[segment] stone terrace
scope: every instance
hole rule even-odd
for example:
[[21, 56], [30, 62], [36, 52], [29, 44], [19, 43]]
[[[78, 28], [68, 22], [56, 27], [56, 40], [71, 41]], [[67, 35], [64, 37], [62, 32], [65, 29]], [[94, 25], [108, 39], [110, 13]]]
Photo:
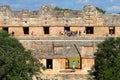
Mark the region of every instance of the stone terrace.
[[104, 40], [109, 37], [37, 37], [33, 36], [35, 37], [16, 37], [20, 40], [52, 40], [50, 41], [55, 40], [69, 40], [67, 41], [72, 40]]
[[37, 76], [37, 79], [39, 80], [43, 79], [44, 80], [88, 80], [90, 77], [89, 72], [88, 72], [85, 70], [80, 70], [78, 69], [74, 72], [61, 72], [52, 70], [48, 70], [41, 74], [42, 75]]

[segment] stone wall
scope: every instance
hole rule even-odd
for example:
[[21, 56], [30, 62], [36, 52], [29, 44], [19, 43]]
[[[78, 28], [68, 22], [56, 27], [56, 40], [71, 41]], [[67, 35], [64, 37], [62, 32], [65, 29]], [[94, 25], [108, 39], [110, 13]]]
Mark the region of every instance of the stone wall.
[[[71, 31], [72, 30], [81, 31], [81, 35], [79, 36], [106, 36], [107, 33], [109, 33], [109, 27], [115, 27], [115, 34], [112, 36], [120, 36], [119, 30], [120, 26], [120, 15], [103, 14], [98, 11], [97, 10], [93, 5], [87, 5], [81, 10], [55, 10], [53, 9], [49, 6], [45, 6], [40, 9], [41, 10], [32, 11], [28, 10], [14, 11], [10, 9], [10, 6], [8, 9], [8, 6], [0, 6], [0, 29], [7, 27], [8, 29], [8, 33], [10, 33], [13, 31], [15, 32], [15, 36], [51, 36], [57, 36], [61, 37], [61, 35], [59, 33], [61, 30], [64, 34], [64, 28], [65, 26], [69, 26]], [[86, 27], [93, 27], [93, 32], [92, 34], [88, 34], [84, 33], [86, 31]], [[49, 27], [49, 34], [44, 34], [44, 33], [43, 27], [47, 26]], [[23, 27], [27, 27], [29, 28], [28, 35], [24, 34]]]
[[[33, 51], [33, 53], [37, 55], [37, 57], [46, 57], [44, 56], [51, 58], [51, 57], [56, 58], [63, 58], [75, 56], [77, 57], [79, 56], [77, 51], [75, 47], [74, 48], [74, 44], [77, 45], [77, 49], [78, 47], [80, 54], [81, 52], [82, 57], [91, 57], [89, 56], [93, 57], [93, 53], [95, 52], [96, 46], [97, 45], [96, 42], [92, 41], [87, 41], [89, 42], [82, 40], [84, 41], [73, 41], [75, 40], [71, 41], [67, 41], [61, 40], [62, 41], [57, 40], [59, 41], [55, 40], [57, 41], [52, 40], [54, 41], [50, 40], [46, 41], [42, 40], [44, 41], [40, 40], [20, 40], [20, 41], [24, 46], [26, 49], [29, 49]], [[94, 43], [96, 44], [93, 44]]]
[[[83, 36], [90, 37], [88, 36], [93, 37], [104, 37], [108, 34], [110, 35], [110, 33], [109, 28], [111, 27], [105, 26], [106, 27], [98, 26], [94, 26], [93, 29], [93, 33], [91, 34], [84, 33], [87, 32], [86, 27], [87, 26], [81, 27], [82, 26], [76, 27], [70, 26], [70, 30], [71, 32], [74, 31], [78, 32], [75, 34], [77, 35], [73, 35], [69, 36], [66, 34], [65, 35], [64, 26], [53, 26], [55, 27], [51, 26], [47, 26], [49, 27], [49, 34], [45, 34], [44, 29], [44, 27], [42, 26], [28, 26], [30, 27], [26, 26], [22, 27], [24, 26], [12, 26], [10, 27], [6, 26], [7, 29], [8, 27], [8, 32], [10, 35], [13, 31], [15, 33], [14, 36], [17, 37], [22, 37], [20, 36], [25, 37], [27, 36], [32, 37], [64, 37], [62, 36], [67, 37], [72, 37], [72, 36], [77, 37], [85, 37]], [[120, 35], [120, 31], [119, 33], [120, 27], [115, 27], [114, 31], [116, 32], [110, 36], [112, 36], [115, 37], [119, 37]], [[28, 34], [24, 34], [24, 27], [28, 27]], [[0, 30], [1, 30], [6, 27], [0, 26]], [[80, 30], [80, 35], [79, 33]], [[61, 32], [62, 34], [59, 33]]]
[[[74, 37], [69, 39], [67, 38], [59, 38], [57, 41], [57, 36], [55, 39], [55, 37], [53, 38], [42, 38], [39, 40], [29, 40], [31, 39], [25, 40], [20, 40], [20, 41], [24, 46], [27, 50], [28, 49], [32, 50], [32, 52], [38, 59], [42, 59], [43, 64], [46, 65], [46, 59], [52, 59], [53, 61], [53, 69], [65, 69], [65, 61], [66, 63], [65, 59], [71, 57], [79, 57], [79, 54], [74, 46], [75, 44], [77, 47], [77, 48], [79, 51], [81, 55], [82, 59], [82, 68], [87, 70], [88, 69], [92, 68], [94, 64], [94, 54], [96, 51], [97, 47], [96, 47], [98, 43], [102, 42], [98, 40], [98, 41], [91, 40], [91, 41], [76, 39]], [[70, 40], [74, 40], [72, 41], [68, 41]], [[75, 40], [79, 40], [78, 41], [74, 41]], [[66, 39], [68, 40], [65, 40]]]
[[94, 64], [94, 59], [92, 58], [82, 58], [82, 69], [87, 70], [91, 70], [92, 67], [93, 69], [95, 62]]
[[[66, 60], [65, 58], [55, 58], [57, 59], [52, 59], [53, 61], [53, 65], [52, 63], [53, 69], [53, 70], [57, 70], [58, 71], [62, 70], [66, 68], [65, 64]], [[52, 58], [41, 59], [43, 58], [39, 59], [41, 63], [42, 63], [46, 66], [44, 67], [48, 66], [46, 65], [46, 61], [47, 59], [51, 59]], [[47, 69], [47, 68], [46, 67], [46, 69]]]

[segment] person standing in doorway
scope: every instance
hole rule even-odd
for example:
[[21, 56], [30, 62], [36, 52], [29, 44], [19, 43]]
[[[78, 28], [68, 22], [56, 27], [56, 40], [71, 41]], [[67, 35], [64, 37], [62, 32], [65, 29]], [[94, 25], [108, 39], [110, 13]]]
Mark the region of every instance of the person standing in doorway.
[[72, 63], [73, 70], [75, 70], [76, 64], [76, 62], [74, 60]]
[[80, 62], [78, 60], [78, 68], [80, 68]]

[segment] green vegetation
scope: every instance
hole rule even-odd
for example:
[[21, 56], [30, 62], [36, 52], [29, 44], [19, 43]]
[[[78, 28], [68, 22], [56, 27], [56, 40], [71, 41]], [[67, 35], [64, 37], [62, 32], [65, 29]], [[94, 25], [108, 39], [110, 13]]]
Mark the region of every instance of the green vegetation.
[[120, 12], [116, 13], [119, 14], [120, 14]]
[[100, 12], [104, 14], [106, 13], [106, 11], [98, 7], [95, 8]]
[[95, 75], [94, 73], [96, 80], [119, 80], [120, 78], [120, 38], [107, 38], [106, 40], [98, 45], [98, 49], [96, 53], [95, 54], [96, 58], [95, 56]]
[[[78, 63], [79, 59], [80, 61], [79, 57], [75, 58], [77, 57], [69, 57], [68, 59], [69, 61], [69, 68], [72, 68], [72, 62], [75, 61], [77, 65], [76, 64], [76, 68], [79, 68]], [[67, 64], [68, 66], [68, 63], [66, 63], [66, 68], [67, 66], [68, 68]]]
[[31, 80], [32, 76], [32, 75], [37, 74], [35, 73], [42, 71], [40, 70], [44, 68], [43, 64], [41, 64], [36, 58], [35, 59], [31, 53], [31, 51], [26, 51], [25, 49], [20, 42], [16, 39], [12, 37], [11, 37], [7, 34], [8, 33], [4, 31], [0, 31], [0, 79], [3, 80]]
[[63, 11], [67, 10], [70, 11], [72, 9], [61, 8], [57, 6], [54, 8], [52, 9], [54, 10]]

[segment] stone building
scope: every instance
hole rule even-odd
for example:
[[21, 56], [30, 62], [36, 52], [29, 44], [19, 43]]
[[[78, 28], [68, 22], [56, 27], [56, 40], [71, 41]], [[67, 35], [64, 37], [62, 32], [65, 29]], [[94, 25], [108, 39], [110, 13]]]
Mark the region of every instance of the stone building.
[[14, 36], [19, 39], [22, 44], [27, 48], [25, 49], [31, 49], [37, 58], [41, 60], [46, 67], [46, 68], [57, 69], [62, 70], [60, 69], [65, 69], [65, 63], [67, 58], [72, 57], [77, 57], [81, 56], [81, 65], [82, 69], [90, 69], [94, 64], [94, 55], [92, 55], [96, 52], [97, 48], [97, 44], [104, 40], [107, 37], [111, 36], [115, 37], [119, 37], [120, 35], [120, 16], [119, 14], [115, 15], [109, 14], [103, 14], [96, 9], [93, 5], [89, 5], [85, 6], [82, 10], [55, 10], [50, 7], [52, 6], [47, 5], [46, 6], [42, 6], [40, 10], [33, 11], [29, 10], [14, 11], [8, 6], [1, 6], [0, 9], [0, 30], [4, 30], [6, 31], [13, 36]]

